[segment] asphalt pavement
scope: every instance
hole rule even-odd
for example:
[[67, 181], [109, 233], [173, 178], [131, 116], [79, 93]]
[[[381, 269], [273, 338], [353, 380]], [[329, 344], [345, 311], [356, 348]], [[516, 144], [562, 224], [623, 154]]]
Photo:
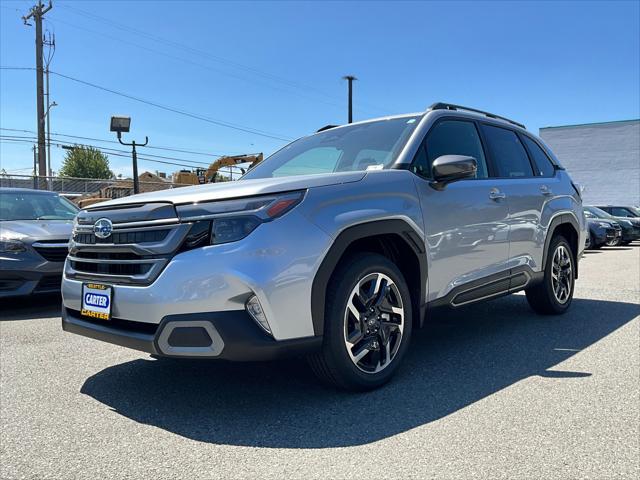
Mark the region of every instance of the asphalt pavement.
[[415, 337], [404, 366], [392, 383], [370, 394], [344, 394], [319, 385], [303, 361], [236, 364], [216, 362], [155, 360], [141, 353], [61, 332], [58, 296], [0, 302], [0, 478], [27, 478], [156, 478], [456, 478], [562, 479], [573, 478], [640, 478], [640, 245], [591, 251], [581, 262], [574, 303], [566, 316], [538, 317], [529, 308], [522, 293], [437, 315]]

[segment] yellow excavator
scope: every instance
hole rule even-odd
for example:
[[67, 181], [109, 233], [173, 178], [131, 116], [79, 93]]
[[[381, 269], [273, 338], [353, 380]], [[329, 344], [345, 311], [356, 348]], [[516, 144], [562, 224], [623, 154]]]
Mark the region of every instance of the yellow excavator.
[[[250, 154], [221, 157], [211, 164], [207, 169], [199, 168], [195, 172], [183, 170], [175, 174], [174, 178], [174, 182], [178, 184], [186, 184], [195, 185], [205, 183], [212, 183], [220, 180], [218, 173], [221, 170], [226, 173], [230, 177], [235, 173], [244, 173], [245, 170], [251, 168], [263, 160], [263, 153]], [[248, 164], [245, 168], [236, 166], [241, 164]]]

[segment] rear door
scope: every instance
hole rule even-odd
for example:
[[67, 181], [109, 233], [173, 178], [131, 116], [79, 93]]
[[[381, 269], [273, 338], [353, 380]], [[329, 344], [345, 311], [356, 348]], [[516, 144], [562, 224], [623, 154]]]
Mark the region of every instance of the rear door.
[[[411, 168], [415, 174], [422, 207], [427, 239], [427, 248], [430, 259], [429, 272], [429, 300], [444, 297], [455, 288], [464, 289], [466, 285], [506, 271], [509, 256], [508, 213], [507, 202], [501, 191], [502, 182], [491, 177], [476, 122], [471, 120], [445, 117], [434, 124], [426, 136], [413, 161]], [[467, 155], [476, 158], [478, 165], [477, 178], [453, 182], [440, 189], [433, 188], [431, 168], [434, 159], [447, 154]]]
[[541, 268], [544, 248], [544, 234], [542, 214], [546, 202], [552, 198], [557, 181], [554, 177], [555, 171], [552, 164], [550, 169], [545, 165], [540, 169], [530, 158], [525, 144], [529, 139], [508, 128], [491, 124], [483, 123], [482, 130], [497, 177], [504, 182], [504, 190], [509, 204], [510, 248], [509, 264], [510, 268], [527, 266], [537, 271]]

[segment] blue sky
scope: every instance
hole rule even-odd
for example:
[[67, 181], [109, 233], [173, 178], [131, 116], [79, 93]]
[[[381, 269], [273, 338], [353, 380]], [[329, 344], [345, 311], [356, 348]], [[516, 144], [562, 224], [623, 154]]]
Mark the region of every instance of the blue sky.
[[[151, 145], [215, 154], [256, 152], [270, 153], [287, 142], [259, 135], [256, 131], [291, 140], [328, 124], [346, 121], [346, 86], [341, 76], [352, 73], [359, 78], [354, 87], [354, 116], [356, 120], [398, 113], [419, 111], [438, 100], [482, 108], [524, 122], [533, 133], [544, 126], [640, 118], [640, 2], [292, 2], [206, 2], [166, 1], [142, 2], [54, 1], [54, 7], [46, 16], [45, 28], [55, 33], [57, 49], [50, 70], [149, 101], [252, 130], [245, 132], [163, 110], [53, 75], [51, 79], [51, 99], [59, 104], [51, 113], [51, 132], [114, 141], [108, 129], [111, 114], [127, 114], [133, 118], [131, 137], [142, 141], [147, 134]], [[0, 70], [0, 128], [35, 131], [35, 71]], [[20, 19], [34, 2], [0, 0], [0, 65], [4, 67], [34, 67], [34, 28], [23, 25]], [[28, 174], [32, 159], [31, 143], [4, 140], [0, 140], [0, 169]], [[139, 153], [168, 156], [188, 164], [212, 160], [203, 155], [143, 149]], [[139, 170], [173, 172], [181, 167], [141, 160]], [[130, 159], [110, 156], [113, 171], [130, 176]], [[53, 169], [58, 170], [65, 150], [52, 146]], [[0, 130], [1, 135], [29, 136], [33, 134]], [[115, 144], [75, 140], [111, 148], [121, 148]], [[70, 138], [56, 136], [55, 143], [73, 143]]]

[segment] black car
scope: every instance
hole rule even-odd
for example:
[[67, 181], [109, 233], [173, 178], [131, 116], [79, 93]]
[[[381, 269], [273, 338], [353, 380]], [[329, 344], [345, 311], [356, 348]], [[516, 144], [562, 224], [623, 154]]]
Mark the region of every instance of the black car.
[[611, 246], [622, 244], [627, 244], [634, 240], [640, 238], [640, 229], [636, 228], [630, 220], [613, 216], [597, 207], [591, 206], [584, 206], [585, 217], [589, 214], [594, 216], [593, 218], [617, 223], [621, 228], [622, 235], [617, 239], [606, 243], [606, 245]]
[[598, 249], [604, 245], [613, 246], [619, 244], [622, 236], [622, 230], [619, 224], [613, 220], [599, 218], [587, 209], [584, 211], [587, 222], [589, 233], [586, 246], [587, 249]]
[[635, 240], [640, 239], [640, 214], [634, 206], [608, 205], [606, 206], [598, 206], [598, 208], [611, 215], [622, 225], [628, 224], [627, 222], [631, 223], [632, 230], [627, 236], [623, 235], [622, 244], [627, 244]]

